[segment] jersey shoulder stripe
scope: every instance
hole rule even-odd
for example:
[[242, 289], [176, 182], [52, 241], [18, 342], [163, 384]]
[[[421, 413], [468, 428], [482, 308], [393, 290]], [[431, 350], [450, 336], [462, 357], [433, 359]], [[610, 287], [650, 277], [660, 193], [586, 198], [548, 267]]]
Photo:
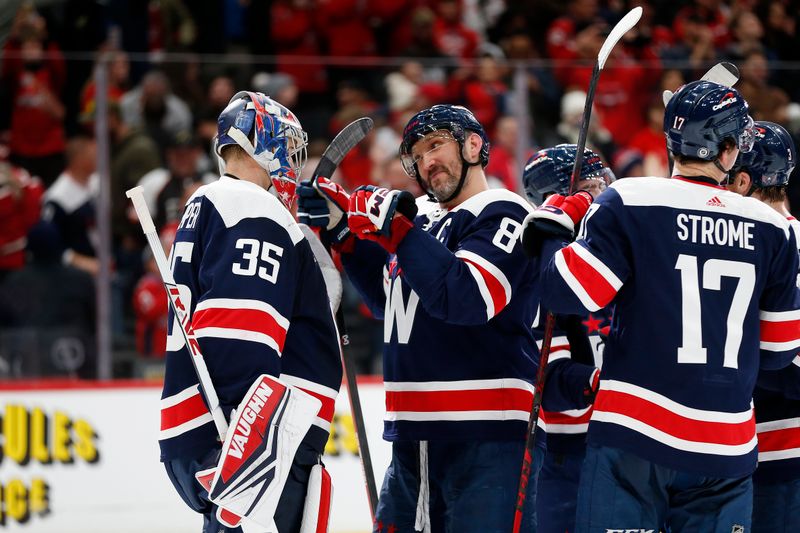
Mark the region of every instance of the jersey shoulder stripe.
[[189, 203], [198, 197], [205, 197], [214, 207], [224, 223], [226, 228], [231, 228], [243, 220], [251, 218], [263, 218], [271, 220], [286, 229], [294, 245], [304, 239], [300, 229], [290, 213], [275, 196], [253, 183], [224, 176], [218, 180], [208, 185], [201, 186], [190, 199]]

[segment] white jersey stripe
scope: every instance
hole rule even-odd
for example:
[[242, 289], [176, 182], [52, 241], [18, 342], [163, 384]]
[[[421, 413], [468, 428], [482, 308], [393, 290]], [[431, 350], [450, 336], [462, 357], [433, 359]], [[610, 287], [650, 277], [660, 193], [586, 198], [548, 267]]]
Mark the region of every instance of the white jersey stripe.
[[534, 386], [524, 380], [513, 378], [507, 378], [503, 379], [473, 380], [447, 381], [413, 382], [384, 382], [385, 391], [400, 392], [419, 391], [426, 392], [443, 391], [466, 390], [507, 389], [519, 389], [534, 392]]
[[488, 288], [484, 279], [476, 267], [468, 262], [464, 262], [468, 268], [469, 271], [478, 286], [479, 292], [486, 306], [487, 321], [495, 315], [494, 303]]
[[246, 330], [228, 328], [208, 327], [195, 330], [195, 338], [220, 338], [255, 342], [267, 345], [275, 351], [280, 356], [282, 352], [277, 342], [271, 337], [263, 333]]

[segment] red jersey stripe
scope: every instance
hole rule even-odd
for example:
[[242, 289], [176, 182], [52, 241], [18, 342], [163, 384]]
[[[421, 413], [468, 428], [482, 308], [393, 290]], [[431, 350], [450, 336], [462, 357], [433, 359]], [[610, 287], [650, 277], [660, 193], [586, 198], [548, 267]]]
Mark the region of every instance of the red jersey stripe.
[[746, 422], [732, 423], [705, 421], [697, 420], [680, 415], [662, 406], [631, 394], [617, 391], [600, 389], [594, 404], [594, 411], [617, 413], [634, 419], [679, 439], [703, 443], [719, 444], [733, 446], [747, 444], [755, 434], [755, 419], [753, 414]]
[[386, 407], [389, 412], [418, 412], [511, 410], [530, 411], [532, 404], [532, 395], [530, 391], [518, 389], [482, 389], [478, 390], [413, 391], [386, 391]]
[[209, 412], [200, 394], [198, 393], [172, 406], [161, 409], [161, 420], [160, 427], [161, 431], [170, 429], [195, 419]]
[[460, 259], [476, 267], [480, 273], [489, 291], [493, 303], [495, 315], [499, 313], [507, 304], [505, 291], [500, 281], [495, 278], [490, 272], [477, 263], [465, 257], [460, 257]]
[[593, 301], [601, 308], [606, 306], [613, 299], [617, 292], [616, 290], [603, 275], [582, 258], [570, 247], [565, 247], [557, 253], [562, 253], [568, 269], [578, 281]]
[[275, 340], [282, 352], [285, 343], [286, 335], [286, 330], [278, 323], [274, 317], [265, 311], [250, 309], [207, 308], [196, 311], [193, 316], [193, 330], [199, 330], [205, 328], [219, 328], [247, 330], [265, 334]]

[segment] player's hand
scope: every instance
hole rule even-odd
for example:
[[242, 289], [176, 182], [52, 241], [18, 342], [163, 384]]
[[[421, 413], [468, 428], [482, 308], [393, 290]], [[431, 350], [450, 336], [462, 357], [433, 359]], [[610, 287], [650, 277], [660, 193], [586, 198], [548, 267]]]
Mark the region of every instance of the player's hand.
[[387, 189], [373, 186], [363, 186], [356, 189], [350, 197], [350, 202], [348, 212], [348, 224], [350, 229], [357, 237], [376, 241], [388, 251], [394, 254], [399, 243], [413, 226], [413, 220], [417, 212], [417, 207], [413, 195], [406, 191], [391, 191]]
[[347, 213], [350, 197], [344, 188], [324, 177], [318, 177], [313, 180], [307, 180], [300, 183], [297, 188], [298, 204], [297, 214], [299, 222], [321, 230], [321, 238], [325, 244], [338, 249], [350, 236], [347, 219]]
[[573, 240], [576, 226], [587, 212], [593, 200], [593, 196], [585, 191], [580, 191], [570, 196], [552, 195], [540, 206], [524, 219], [521, 240], [524, 250], [530, 258], [538, 255], [542, 243], [545, 239], [554, 238], [569, 241]]
[[600, 369], [596, 368], [591, 374], [589, 382], [583, 392], [584, 397], [587, 405], [593, 404], [599, 388], [600, 373]]

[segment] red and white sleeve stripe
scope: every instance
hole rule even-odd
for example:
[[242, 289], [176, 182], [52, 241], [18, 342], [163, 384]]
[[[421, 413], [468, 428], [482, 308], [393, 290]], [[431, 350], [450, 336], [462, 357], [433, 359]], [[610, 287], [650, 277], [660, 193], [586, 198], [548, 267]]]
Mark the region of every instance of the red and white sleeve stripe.
[[512, 293], [512, 288], [505, 274], [495, 265], [479, 255], [467, 250], [459, 250], [454, 254], [467, 265], [472, 276], [475, 280], [482, 298], [486, 306], [487, 321], [497, 315], [510, 301]]
[[196, 338], [220, 338], [242, 340], [260, 343], [269, 346], [280, 355], [283, 349], [289, 324], [289, 320], [284, 317], [272, 306], [259, 300], [239, 299], [220, 299], [206, 299], [198, 303], [192, 317], [192, 324]]
[[591, 420], [620, 425], [675, 449], [684, 451], [725, 456], [742, 456], [753, 450], [757, 443], [754, 412], [752, 408], [741, 412], [723, 412], [699, 409], [686, 406], [653, 391], [632, 384], [614, 380], [601, 380]]
[[[549, 364], [557, 360], [571, 357], [570, 345], [567, 336], [554, 336], [551, 341], [549, 358], [548, 359], [548, 364]], [[543, 340], [536, 340], [537, 346], [540, 351], [542, 350]]]
[[760, 311], [760, 349], [775, 352], [783, 352], [800, 348], [800, 310], [791, 310], [793, 311], [777, 312]]
[[208, 410], [199, 390], [199, 385], [194, 385], [174, 395], [161, 399], [160, 413], [161, 417], [159, 440], [165, 440], [182, 434], [208, 423], [213, 422], [213, 418]]
[[592, 412], [592, 406], [586, 408], [559, 412], [546, 411], [544, 417], [547, 424], [546, 428], [548, 434], [579, 434], [587, 432]]
[[558, 251], [554, 257], [556, 268], [562, 278], [589, 311], [597, 311], [608, 305], [622, 286], [622, 282], [610, 268], [583, 246], [576, 242]]
[[279, 379], [292, 386], [302, 390], [318, 399], [323, 403], [313, 424], [329, 433], [335, 410], [335, 401], [339, 391], [306, 379], [286, 374], [281, 374]]

